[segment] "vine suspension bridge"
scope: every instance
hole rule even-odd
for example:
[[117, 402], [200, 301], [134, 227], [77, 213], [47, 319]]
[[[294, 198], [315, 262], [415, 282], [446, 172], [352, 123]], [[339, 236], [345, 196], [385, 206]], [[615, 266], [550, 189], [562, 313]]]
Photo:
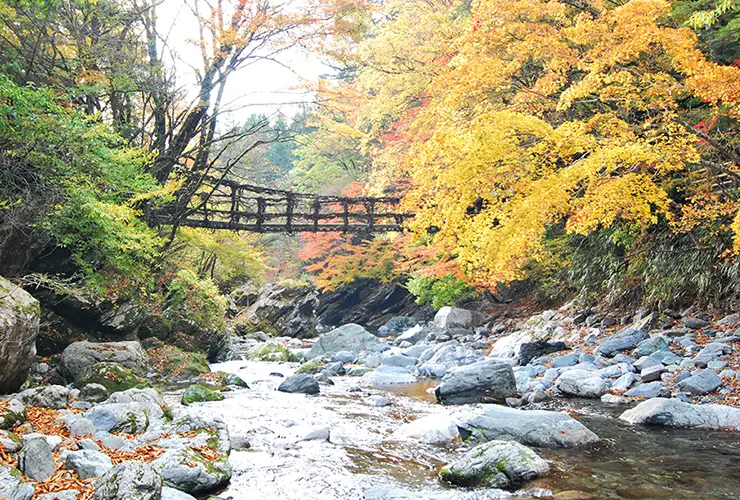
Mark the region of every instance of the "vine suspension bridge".
[[319, 195], [280, 190], [239, 183], [231, 180], [220, 180], [210, 192], [201, 196], [199, 203], [178, 216], [172, 209], [165, 209], [155, 214], [155, 221], [159, 223], [201, 228], [268, 233], [337, 232], [360, 234], [403, 231], [403, 222], [414, 214], [399, 212], [400, 197], [351, 197]]

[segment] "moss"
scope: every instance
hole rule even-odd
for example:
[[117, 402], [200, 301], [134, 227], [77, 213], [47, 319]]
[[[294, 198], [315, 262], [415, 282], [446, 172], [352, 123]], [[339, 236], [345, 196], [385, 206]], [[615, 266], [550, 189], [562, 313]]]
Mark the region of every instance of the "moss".
[[202, 373], [207, 373], [211, 371], [205, 354], [198, 352], [188, 352], [174, 346], [161, 344], [146, 350], [153, 363], [152, 367], [162, 379], [167, 379], [180, 378], [185, 379], [198, 377]]
[[312, 375], [318, 373], [323, 368], [324, 364], [321, 358], [315, 358], [300, 366], [296, 371], [295, 374], [310, 374]]
[[207, 388], [199, 384], [193, 384], [188, 387], [183, 394], [181, 399], [182, 405], [189, 405], [196, 402], [219, 401], [224, 399], [224, 396], [220, 393]]
[[111, 393], [124, 391], [133, 388], [148, 388], [152, 386], [149, 381], [137, 375], [130, 369], [118, 364], [112, 363], [95, 363], [86, 369], [75, 381], [75, 387], [82, 388], [88, 384], [95, 383], [102, 385]]
[[240, 387], [244, 388], [248, 388], [248, 384], [245, 381], [235, 374], [218, 371], [220, 372], [215, 372], [219, 377], [223, 385], [228, 385]]
[[281, 344], [274, 342], [266, 342], [259, 346], [251, 353], [250, 358], [256, 360], [282, 362], [297, 362], [298, 358], [291, 350]]

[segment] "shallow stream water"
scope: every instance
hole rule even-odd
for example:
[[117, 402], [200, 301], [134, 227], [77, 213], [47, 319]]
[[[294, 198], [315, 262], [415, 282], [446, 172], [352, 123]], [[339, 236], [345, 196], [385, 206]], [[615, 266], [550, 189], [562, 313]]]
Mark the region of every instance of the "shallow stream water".
[[[565, 450], [536, 450], [552, 464], [549, 474], [513, 494], [493, 489], [455, 489], [439, 482], [436, 474], [444, 464], [460, 456], [462, 448], [446, 448], [418, 443], [388, 440], [391, 433], [404, 423], [426, 415], [445, 411], [427, 391], [432, 385], [423, 383], [380, 390], [363, 387], [357, 392], [359, 378], [337, 377], [335, 386], [323, 386], [319, 396], [280, 393], [275, 390], [283, 379], [270, 373], [293, 374], [296, 364], [233, 361], [216, 365], [211, 368], [237, 374], [249, 383], [250, 388], [226, 393], [226, 400], [190, 407], [186, 411], [220, 417], [228, 424], [232, 436], [245, 436], [250, 443], [249, 450], [233, 451], [230, 459], [235, 471], [231, 484], [221, 497], [240, 499], [465, 499], [478, 500], [495, 498], [634, 499], [740, 498], [740, 433], [692, 431], [625, 425], [615, 418], [626, 408], [610, 408], [594, 402], [578, 400], [553, 401], [551, 409], [576, 409], [575, 416], [603, 439], [597, 446]], [[312, 431], [330, 429], [330, 441], [301, 441]], [[375, 407], [368, 399], [371, 395], [382, 395], [392, 402], [388, 407]]]

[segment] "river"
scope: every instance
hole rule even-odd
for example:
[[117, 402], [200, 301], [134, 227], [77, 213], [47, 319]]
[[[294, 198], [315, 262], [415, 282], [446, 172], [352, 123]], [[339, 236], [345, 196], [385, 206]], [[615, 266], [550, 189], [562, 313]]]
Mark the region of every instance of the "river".
[[[275, 390], [283, 379], [271, 373], [288, 376], [297, 368], [296, 364], [233, 361], [214, 365], [211, 369], [235, 373], [248, 382], [250, 389], [226, 393], [226, 400], [189, 407], [186, 411], [220, 417], [227, 423], [232, 435], [247, 438], [250, 449], [233, 451], [231, 457], [234, 473], [230, 486], [219, 496], [234, 499], [369, 499], [445, 499], [476, 500], [499, 498], [615, 499], [690, 498], [740, 498], [740, 434], [732, 432], [712, 432], [629, 426], [615, 419], [624, 408], [611, 408], [597, 402], [582, 400], [552, 401], [550, 409], [571, 409], [578, 412], [575, 416], [603, 439], [599, 444], [586, 448], [562, 450], [536, 450], [552, 464], [547, 475], [513, 494], [495, 489], [463, 489], [450, 487], [437, 480], [437, 472], [444, 464], [461, 455], [462, 444], [458, 449], [388, 439], [391, 433], [405, 422], [444, 410], [428, 393], [429, 384], [419, 383], [382, 390], [359, 387], [357, 378], [336, 377], [334, 386], [323, 386], [320, 396], [281, 393]], [[301, 440], [312, 432], [329, 429], [330, 440]], [[376, 407], [370, 397], [381, 394], [392, 402], [388, 406]]]

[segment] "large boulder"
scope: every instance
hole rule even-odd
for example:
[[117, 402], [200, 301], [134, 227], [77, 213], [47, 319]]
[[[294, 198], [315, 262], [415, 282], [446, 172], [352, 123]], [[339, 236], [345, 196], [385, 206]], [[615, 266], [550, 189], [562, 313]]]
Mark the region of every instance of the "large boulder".
[[128, 403], [121, 403], [103, 404], [92, 408], [84, 413], [84, 417], [91, 421], [95, 427], [97, 431], [117, 432], [124, 433], [135, 434], [144, 432], [148, 428], [149, 424], [148, 412], [144, 406], [137, 402], [132, 402]]
[[203, 448], [196, 449], [187, 445], [170, 448], [161, 456], [151, 463], [152, 467], [162, 476], [166, 485], [193, 495], [199, 495], [222, 488], [230, 481], [232, 470], [228, 460], [228, 455], [214, 450], [214, 454], [204, 454]]
[[522, 366], [527, 365], [532, 359], [549, 354], [570, 349], [563, 341], [553, 342], [549, 342], [542, 340], [540, 341], [521, 343], [519, 350], [519, 365]]
[[89, 366], [75, 379], [74, 384], [77, 388], [82, 388], [89, 384], [98, 384], [102, 386], [110, 393], [121, 392], [133, 388], [137, 388], [141, 389], [151, 386], [150, 382], [146, 379], [137, 375], [133, 370], [119, 364], [107, 362], [100, 362]]
[[440, 309], [436, 314], [434, 318], [434, 322], [443, 328], [448, 329], [456, 328], [473, 329], [479, 321], [478, 315], [472, 311], [455, 307], [445, 306]]
[[12, 500], [30, 500], [34, 494], [35, 489], [32, 484], [26, 483], [21, 473], [15, 468], [3, 465], [0, 465], [0, 498]]
[[648, 338], [648, 336], [644, 331], [635, 329], [630, 327], [626, 327], [620, 331], [606, 338], [594, 351], [595, 354], [601, 354], [606, 357], [613, 357], [621, 352], [634, 349], [639, 343]]
[[56, 409], [63, 409], [67, 407], [70, 397], [70, 391], [67, 387], [56, 385], [38, 387], [26, 390], [18, 394], [17, 397], [21, 402], [28, 406], [35, 406]]
[[558, 379], [555, 386], [563, 395], [590, 398], [600, 398], [606, 391], [608, 387], [605, 381], [598, 375], [589, 371], [577, 369], [565, 371]]
[[0, 367], [0, 394], [12, 393], [19, 389], [26, 379], [31, 365], [36, 355], [35, 341], [38, 334], [40, 309], [38, 301], [25, 291], [4, 278], [0, 277]]
[[50, 479], [56, 470], [56, 466], [52, 454], [52, 449], [46, 441], [42, 438], [28, 440], [18, 457], [18, 466], [25, 476], [33, 480], [42, 482]]
[[298, 374], [286, 378], [278, 387], [278, 391], [282, 392], [291, 393], [318, 394], [320, 390], [319, 384], [313, 376], [308, 374]]
[[301, 338], [307, 338], [314, 337], [316, 333], [316, 324], [315, 311], [319, 304], [317, 291], [310, 284], [299, 282], [297, 283], [289, 283], [267, 284], [261, 289], [258, 297], [248, 311], [248, 321], [255, 330], [260, 330], [282, 336]]
[[186, 406], [195, 403], [200, 402], [219, 401], [224, 399], [224, 395], [219, 392], [208, 388], [199, 384], [192, 384], [184, 392], [181, 398], [181, 403]]
[[507, 398], [517, 396], [515, 377], [511, 365], [505, 362], [493, 359], [489, 359], [457, 368], [452, 371], [444, 377], [442, 382], [435, 390], [436, 399], [441, 404], [459, 404], [487, 402], [503, 402]]
[[321, 336], [313, 345], [307, 357], [312, 359], [318, 356], [329, 355], [335, 354], [341, 352], [350, 352], [354, 354], [358, 354], [364, 351], [381, 351], [386, 345], [360, 325], [354, 324], [347, 324], [331, 331]]
[[599, 441], [599, 437], [581, 423], [565, 412], [538, 410], [521, 410], [498, 405], [481, 405], [466, 415], [460, 416], [459, 421], [460, 432], [467, 441], [477, 442], [495, 440], [516, 441], [524, 445], [545, 448], [568, 448], [591, 444]]
[[548, 463], [530, 449], [516, 442], [502, 441], [492, 441], [477, 446], [468, 452], [456, 461], [445, 466], [440, 472], [440, 477], [444, 480], [456, 485], [468, 487], [480, 485], [489, 487], [507, 489], [515, 489], [523, 484], [544, 474], [549, 470]]
[[92, 500], [158, 500], [162, 497], [163, 479], [150, 465], [139, 461], [126, 461], [119, 464], [102, 475], [95, 483], [95, 492]]
[[88, 479], [100, 477], [114, 467], [109, 457], [103, 453], [92, 450], [81, 450], [68, 453], [66, 456], [65, 463], [65, 467], [76, 472], [80, 479]]
[[740, 409], [734, 407], [714, 404], [698, 405], [683, 402], [677, 399], [654, 398], [640, 403], [635, 407], [624, 412], [619, 418], [631, 424], [648, 424], [684, 428], [715, 429], [740, 429]]
[[119, 364], [131, 369], [141, 376], [146, 374], [148, 363], [148, 356], [139, 343], [135, 341], [100, 343], [93, 343], [85, 341], [73, 343], [64, 350], [61, 357], [59, 368], [61, 375], [71, 382], [84, 373], [87, 368], [94, 364], [103, 362]]
[[677, 386], [681, 392], [687, 393], [691, 395], [703, 395], [714, 391], [722, 385], [722, 380], [712, 369], [706, 369], [700, 371], [689, 377], [678, 382]]

